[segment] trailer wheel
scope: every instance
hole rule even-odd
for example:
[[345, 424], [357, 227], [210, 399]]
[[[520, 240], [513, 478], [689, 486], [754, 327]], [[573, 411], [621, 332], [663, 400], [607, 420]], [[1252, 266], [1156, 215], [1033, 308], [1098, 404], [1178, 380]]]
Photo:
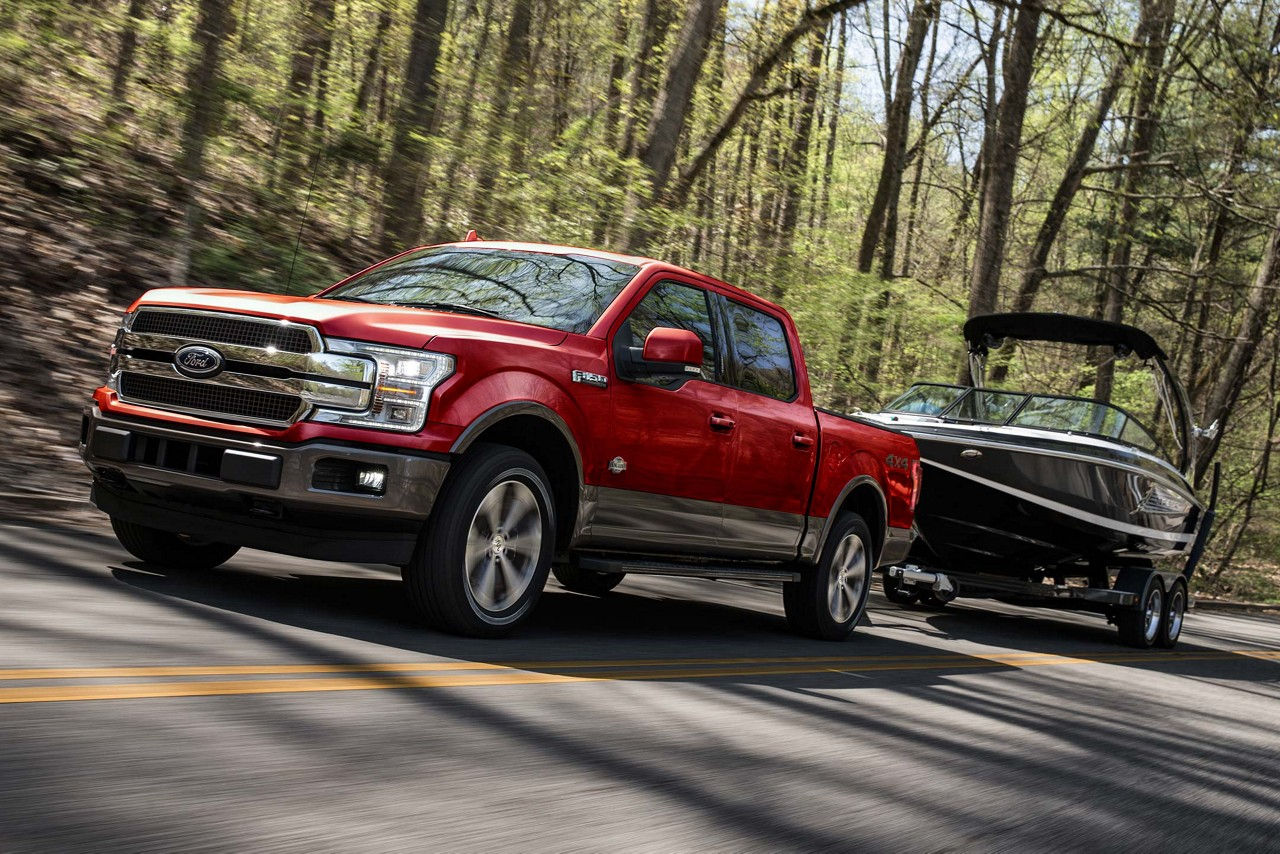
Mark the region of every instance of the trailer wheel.
[[874, 562], [870, 531], [862, 517], [853, 513], [846, 513], [839, 518], [831, 530], [816, 566], [806, 568], [799, 581], [783, 583], [784, 607], [788, 623], [796, 633], [823, 640], [839, 641], [849, 637], [864, 614], [869, 593]]
[[1120, 640], [1125, 645], [1142, 649], [1151, 648], [1158, 639], [1164, 619], [1165, 603], [1164, 589], [1158, 576], [1153, 573], [1149, 576], [1137, 607], [1124, 610], [1118, 613], [1115, 618]]
[[1167, 596], [1156, 643], [1162, 648], [1171, 649], [1176, 646], [1182, 630], [1187, 602], [1187, 584], [1180, 579], [1173, 583]]
[[918, 592], [902, 584], [900, 580], [891, 576], [887, 570], [881, 573], [882, 589], [885, 596], [890, 602], [901, 605], [910, 605], [917, 601]]

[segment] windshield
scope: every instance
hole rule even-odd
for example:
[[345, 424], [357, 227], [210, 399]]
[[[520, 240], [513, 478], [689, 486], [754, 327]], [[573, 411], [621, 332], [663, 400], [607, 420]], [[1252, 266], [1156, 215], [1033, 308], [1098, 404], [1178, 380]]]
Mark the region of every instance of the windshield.
[[443, 246], [418, 250], [379, 266], [321, 295], [325, 298], [405, 305], [488, 315], [575, 333], [585, 333], [640, 268], [631, 264], [584, 255]]
[[887, 406], [887, 411], [936, 416], [950, 420], [999, 425], [1018, 426], [1085, 434], [1118, 440], [1145, 450], [1167, 454], [1147, 428], [1121, 408], [1104, 402], [1054, 395], [1040, 395], [936, 384], [917, 384]]

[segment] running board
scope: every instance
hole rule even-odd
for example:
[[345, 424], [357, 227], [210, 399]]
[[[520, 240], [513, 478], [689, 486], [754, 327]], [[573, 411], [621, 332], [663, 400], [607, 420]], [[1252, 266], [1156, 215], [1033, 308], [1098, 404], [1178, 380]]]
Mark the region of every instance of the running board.
[[646, 560], [615, 559], [599, 557], [578, 556], [578, 564], [581, 568], [600, 572], [699, 578], [780, 582], [794, 582], [800, 580], [800, 573], [792, 570], [768, 567], [687, 564]]

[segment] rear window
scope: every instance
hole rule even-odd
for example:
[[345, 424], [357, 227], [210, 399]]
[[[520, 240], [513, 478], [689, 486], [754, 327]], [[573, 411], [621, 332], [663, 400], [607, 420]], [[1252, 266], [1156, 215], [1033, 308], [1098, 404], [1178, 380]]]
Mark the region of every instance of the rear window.
[[796, 395], [796, 384], [787, 337], [781, 321], [768, 314], [731, 300], [727, 300], [726, 311], [732, 332], [735, 360], [738, 366], [738, 376], [734, 385], [740, 389], [788, 401]]
[[408, 305], [454, 305], [496, 315], [504, 319], [584, 334], [640, 268], [634, 265], [586, 255], [443, 246], [418, 250], [376, 268], [325, 294], [325, 298]]

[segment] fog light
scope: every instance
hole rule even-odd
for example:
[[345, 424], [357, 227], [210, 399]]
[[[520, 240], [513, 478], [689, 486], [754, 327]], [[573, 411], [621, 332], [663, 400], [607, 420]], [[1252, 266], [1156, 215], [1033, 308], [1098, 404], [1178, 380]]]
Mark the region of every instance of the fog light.
[[361, 467], [357, 473], [357, 486], [359, 491], [374, 494], [383, 494], [385, 490], [387, 470], [384, 466]]

